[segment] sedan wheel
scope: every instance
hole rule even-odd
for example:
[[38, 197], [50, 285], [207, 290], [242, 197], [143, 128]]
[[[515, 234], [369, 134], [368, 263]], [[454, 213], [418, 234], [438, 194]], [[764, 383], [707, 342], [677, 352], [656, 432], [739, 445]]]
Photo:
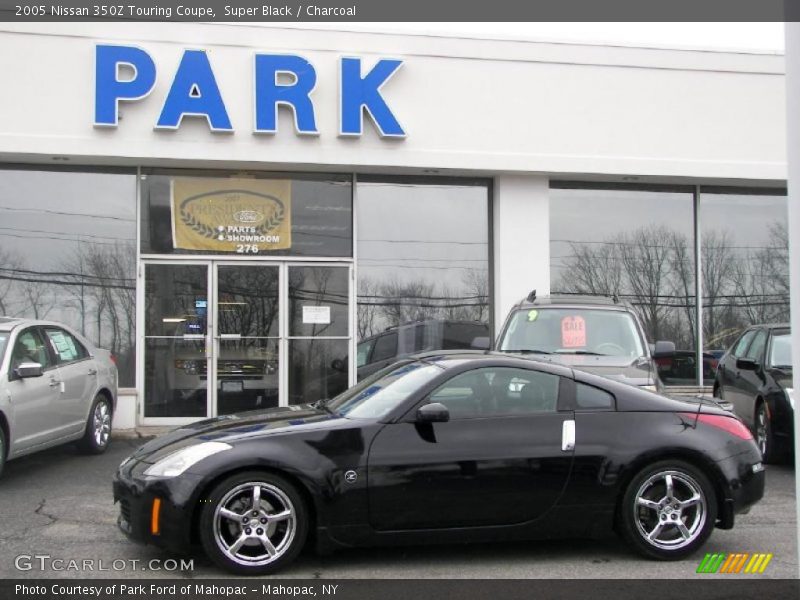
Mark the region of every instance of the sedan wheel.
[[764, 463], [775, 463], [777, 458], [775, 445], [770, 420], [768, 416], [766, 406], [764, 402], [760, 402], [757, 408], [755, 418], [755, 440], [761, 452]]
[[79, 443], [79, 447], [86, 452], [93, 454], [99, 454], [105, 452], [109, 444], [112, 426], [112, 415], [110, 402], [106, 396], [99, 394], [95, 399], [90, 412], [85, 431], [84, 436]]
[[201, 514], [201, 538], [205, 549], [210, 558], [221, 567], [232, 572], [242, 574], [260, 574], [271, 573], [294, 559], [304, 543], [307, 532], [307, 517], [303, 500], [293, 486], [278, 476], [266, 473], [244, 473], [228, 479], [215, 488]]
[[681, 461], [664, 461], [644, 470], [634, 478], [626, 491], [620, 511], [621, 534], [640, 552], [651, 558], [678, 559], [689, 555], [705, 542], [714, 527], [716, 516], [716, 500], [713, 488], [706, 477], [694, 467]]

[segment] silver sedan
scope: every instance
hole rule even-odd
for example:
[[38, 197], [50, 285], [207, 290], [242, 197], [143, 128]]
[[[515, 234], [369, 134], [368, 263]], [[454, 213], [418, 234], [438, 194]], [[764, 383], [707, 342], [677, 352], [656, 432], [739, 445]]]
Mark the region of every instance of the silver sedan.
[[117, 370], [110, 352], [97, 348], [82, 336], [64, 325], [52, 322], [0, 317], [0, 474], [6, 461], [56, 445], [74, 441], [87, 453], [97, 454], [106, 451], [110, 438], [112, 418], [117, 399]]

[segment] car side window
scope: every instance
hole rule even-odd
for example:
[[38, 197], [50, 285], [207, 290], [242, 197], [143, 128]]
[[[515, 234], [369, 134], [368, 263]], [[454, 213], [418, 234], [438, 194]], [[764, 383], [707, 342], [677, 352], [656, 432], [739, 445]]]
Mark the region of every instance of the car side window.
[[751, 330], [746, 332], [740, 337], [733, 350], [732, 353], [733, 356], [738, 358], [743, 356], [749, 344], [756, 332], [756, 330]]
[[609, 392], [593, 386], [576, 382], [576, 404], [579, 409], [598, 410], [612, 410], [615, 406], [615, 397]]
[[435, 390], [429, 397], [429, 401], [441, 403], [449, 409], [451, 420], [496, 416], [521, 415], [550, 412], [556, 412], [560, 378], [555, 375], [534, 370], [500, 367], [487, 367], [459, 374]]
[[382, 336], [376, 339], [371, 362], [375, 362], [393, 358], [397, 355], [397, 343], [398, 339], [397, 332], [393, 332]]
[[61, 329], [55, 328], [46, 328], [45, 331], [54, 352], [58, 359], [59, 363], [64, 364], [74, 362], [87, 357], [88, 353], [84, 346], [71, 334]]
[[358, 344], [357, 349], [357, 367], [361, 367], [368, 364], [370, 352], [373, 346], [374, 346], [375, 340], [369, 340]]
[[33, 328], [24, 331], [17, 337], [11, 357], [11, 372], [23, 363], [38, 363], [45, 369], [53, 364], [48, 353], [41, 335], [37, 329]]
[[764, 355], [767, 339], [767, 332], [763, 329], [758, 331], [748, 349], [746, 355], [746, 357], [761, 363], [763, 362]]

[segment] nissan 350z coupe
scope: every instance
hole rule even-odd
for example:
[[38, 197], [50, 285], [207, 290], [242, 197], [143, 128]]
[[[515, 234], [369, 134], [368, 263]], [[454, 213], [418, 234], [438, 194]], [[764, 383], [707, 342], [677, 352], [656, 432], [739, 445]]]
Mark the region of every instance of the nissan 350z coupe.
[[388, 367], [331, 400], [205, 420], [173, 431], [144, 445], [121, 464], [114, 480], [114, 498], [120, 505], [119, 526], [130, 538], [181, 552], [198, 543], [216, 564], [236, 574], [265, 574], [289, 564], [308, 541], [321, 552], [352, 546], [596, 536], [614, 528], [637, 552], [655, 559], [681, 559], [701, 547], [715, 528], [732, 529], [736, 513], [744, 513], [763, 496], [765, 476], [758, 447], [741, 420], [710, 403], [682, 401], [558, 365], [501, 354], [458, 351], [418, 355]]

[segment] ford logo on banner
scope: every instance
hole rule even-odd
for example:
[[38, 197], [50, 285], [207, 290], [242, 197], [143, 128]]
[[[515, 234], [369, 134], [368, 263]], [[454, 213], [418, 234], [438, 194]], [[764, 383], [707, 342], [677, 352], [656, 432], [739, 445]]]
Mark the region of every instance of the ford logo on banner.
[[[315, 110], [311, 95], [317, 83], [316, 70], [312, 64], [300, 56], [284, 54], [256, 54], [254, 58], [254, 133], [276, 134], [278, 125], [278, 107], [282, 105], [293, 112], [295, 132], [300, 135], [319, 135]], [[396, 59], [380, 59], [365, 73], [361, 57], [341, 57], [339, 61], [339, 136], [362, 136], [365, 114], [381, 137], [404, 138], [406, 133], [383, 96], [381, 89], [400, 68], [404, 62]], [[185, 50], [173, 78], [155, 126], [156, 130], [177, 130], [185, 117], [206, 119], [211, 132], [235, 132], [207, 53], [202, 50]], [[148, 52], [138, 47], [98, 44], [95, 55], [95, 100], [94, 121], [95, 127], [118, 127], [120, 102], [135, 102], [143, 100], [153, 91], [157, 76], [156, 64]], [[132, 77], [120, 77], [123, 65], [132, 70]], [[286, 81], [281, 80], [280, 75], [288, 76]]]

